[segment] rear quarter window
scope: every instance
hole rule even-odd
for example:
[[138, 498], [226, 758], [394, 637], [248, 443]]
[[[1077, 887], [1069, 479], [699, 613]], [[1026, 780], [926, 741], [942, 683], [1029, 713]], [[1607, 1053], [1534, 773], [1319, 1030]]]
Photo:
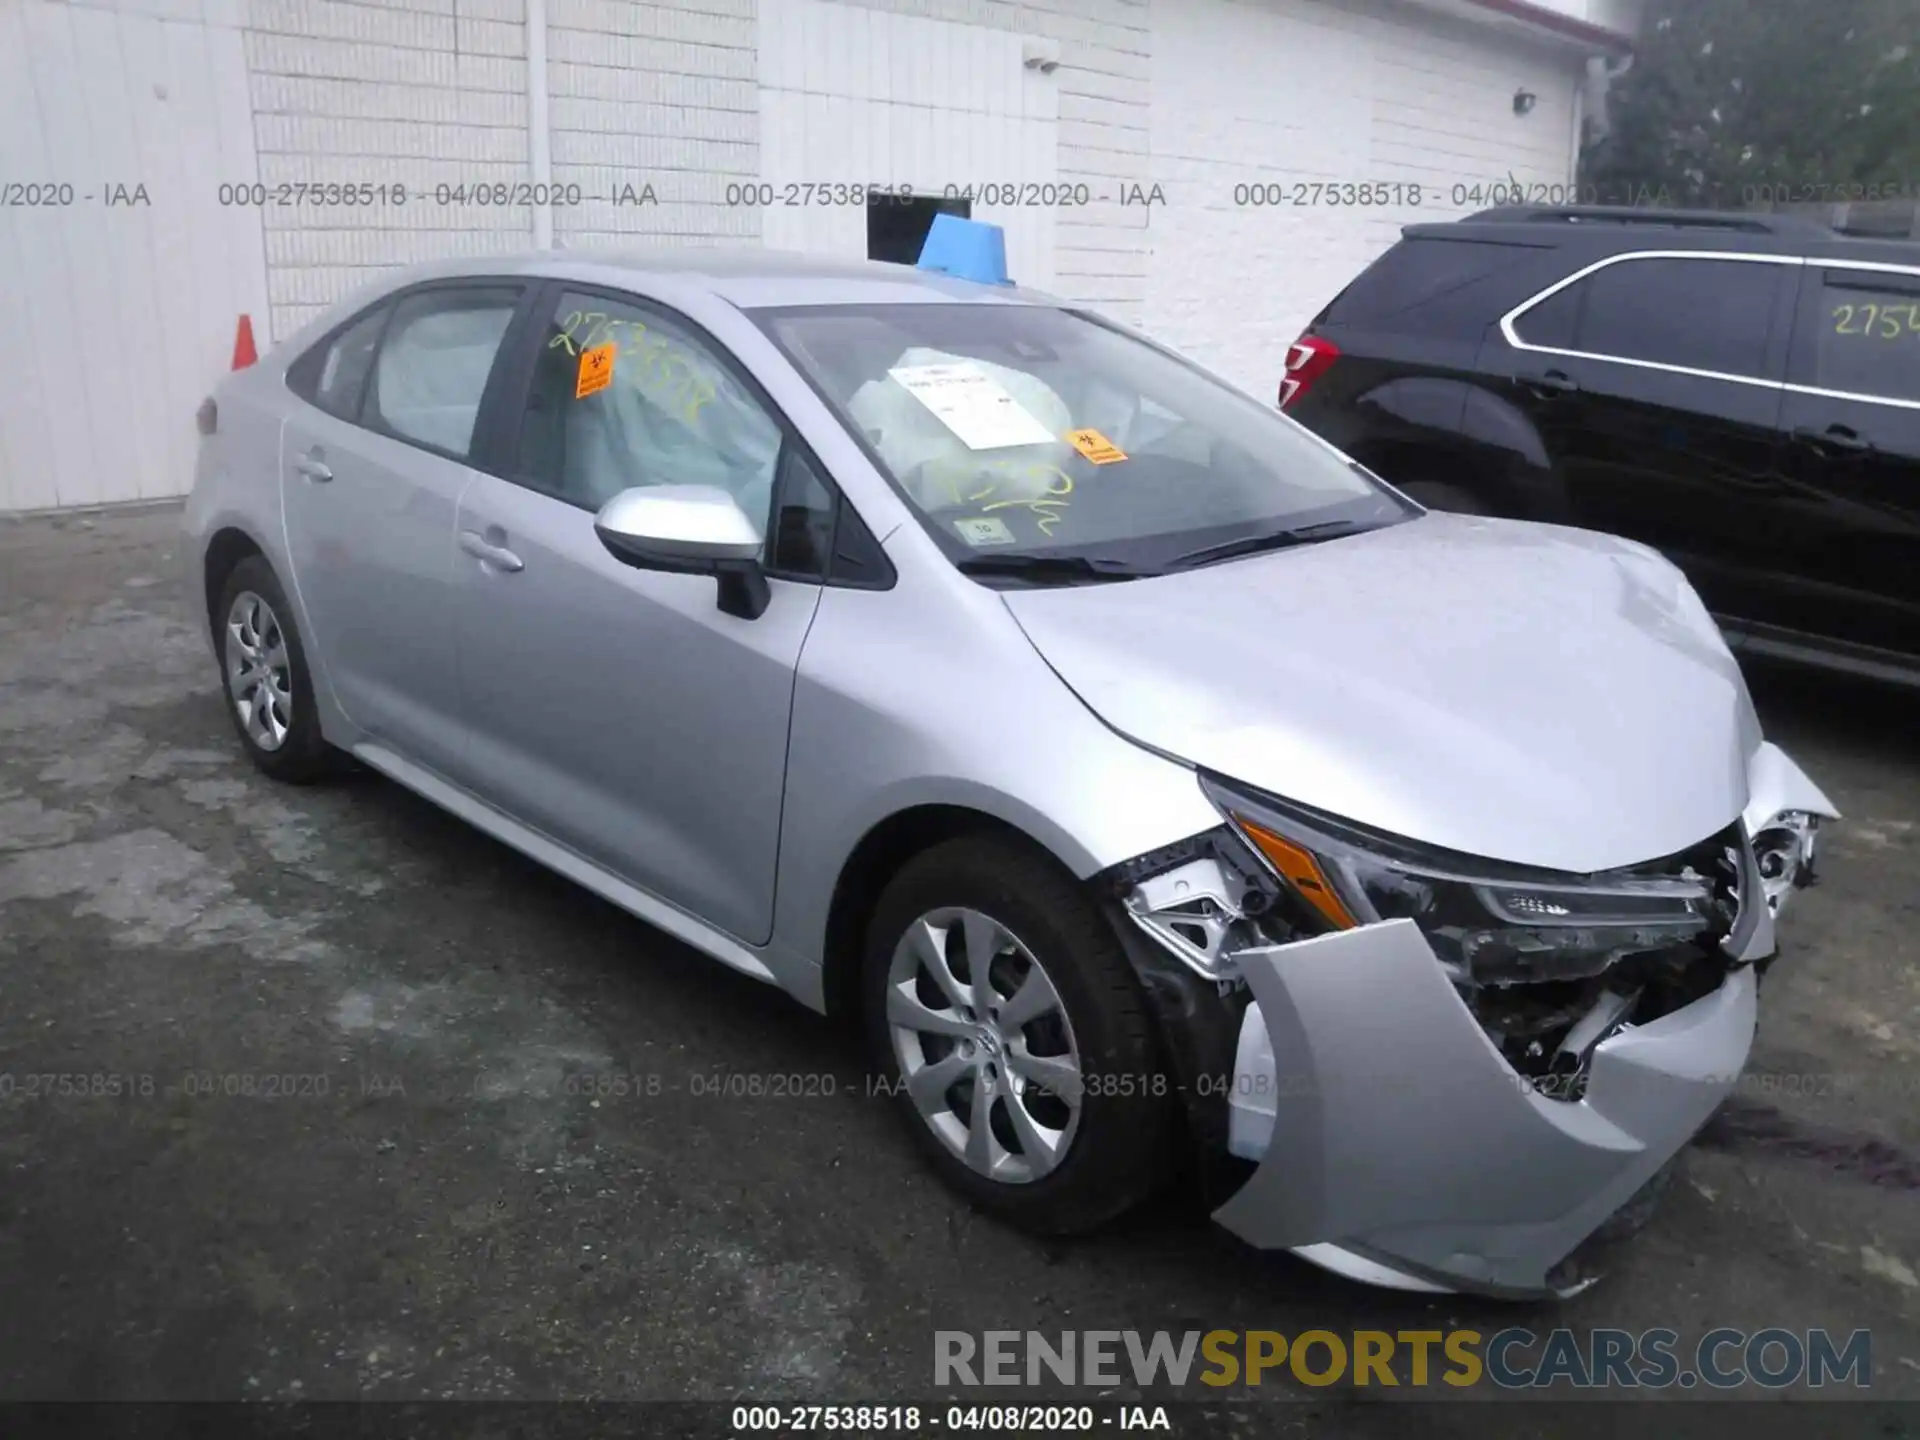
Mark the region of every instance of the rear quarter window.
[[1517, 269], [1541, 253], [1536, 247], [1504, 244], [1481, 240], [1453, 240], [1421, 237], [1404, 239], [1376, 260], [1339, 295], [1322, 317], [1327, 323], [1366, 328], [1420, 327], [1423, 331], [1474, 338], [1518, 297], [1500, 303]]
[[356, 419], [375, 350], [390, 306], [383, 304], [364, 314], [329, 339], [312, 348], [288, 369], [288, 384], [298, 395], [337, 417], [351, 421]]

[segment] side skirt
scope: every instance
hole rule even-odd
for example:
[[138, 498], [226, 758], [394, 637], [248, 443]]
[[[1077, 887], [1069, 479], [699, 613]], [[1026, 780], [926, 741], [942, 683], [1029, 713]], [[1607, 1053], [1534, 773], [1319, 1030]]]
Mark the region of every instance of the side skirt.
[[380, 745], [366, 741], [351, 747], [356, 759], [508, 846], [709, 956], [762, 982], [778, 985], [777, 977], [753, 949], [671, 904], [623, 880], [556, 841], [516, 821], [489, 804]]

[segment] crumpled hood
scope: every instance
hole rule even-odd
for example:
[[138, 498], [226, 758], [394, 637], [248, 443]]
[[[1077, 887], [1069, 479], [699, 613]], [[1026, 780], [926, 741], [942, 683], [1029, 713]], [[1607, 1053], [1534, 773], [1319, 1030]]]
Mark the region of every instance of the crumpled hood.
[[1008, 607], [1048, 663], [1108, 725], [1148, 746], [1283, 797], [1404, 837], [1479, 856], [1577, 873], [1671, 855], [1731, 823], [1746, 803], [1748, 761], [1761, 735], [1737, 665], [1693, 590], [1669, 562], [1637, 543], [1565, 527], [1434, 513], [1387, 529], [1141, 581], [1005, 592]]

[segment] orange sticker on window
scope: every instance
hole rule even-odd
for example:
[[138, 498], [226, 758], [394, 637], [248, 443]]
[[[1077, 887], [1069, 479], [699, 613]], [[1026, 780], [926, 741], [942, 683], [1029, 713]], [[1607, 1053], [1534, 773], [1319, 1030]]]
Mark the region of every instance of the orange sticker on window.
[[1064, 438], [1085, 458], [1098, 466], [1126, 460], [1127, 456], [1097, 429], [1085, 428], [1067, 432]]
[[587, 397], [611, 385], [617, 346], [614, 342], [609, 342], [583, 350], [579, 355], [575, 399]]

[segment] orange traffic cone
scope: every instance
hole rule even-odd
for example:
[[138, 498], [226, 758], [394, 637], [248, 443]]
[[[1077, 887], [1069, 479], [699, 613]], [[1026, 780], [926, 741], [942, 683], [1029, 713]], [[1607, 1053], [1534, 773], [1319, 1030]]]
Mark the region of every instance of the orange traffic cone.
[[250, 317], [244, 313], [239, 316], [231, 368], [236, 371], [254, 364], [258, 357]]

